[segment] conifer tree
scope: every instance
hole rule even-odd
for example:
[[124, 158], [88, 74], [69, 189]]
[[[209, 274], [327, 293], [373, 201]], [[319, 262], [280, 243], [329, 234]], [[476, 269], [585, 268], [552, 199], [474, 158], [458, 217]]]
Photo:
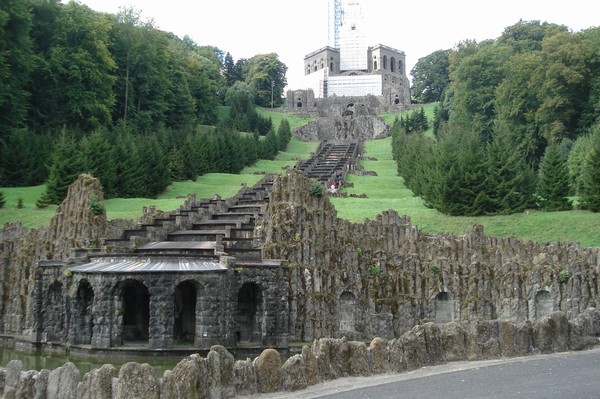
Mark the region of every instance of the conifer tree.
[[541, 161], [538, 176], [538, 186], [537, 193], [539, 197], [540, 206], [543, 210], [550, 211], [560, 211], [572, 209], [572, 205], [568, 197], [570, 190], [570, 180], [567, 165], [558, 144], [552, 144], [547, 147], [544, 155]]
[[278, 151], [285, 151], [292, 137], [290, 125], [287, 119], [283, 119], [280, 123], [277, 133], [278, 139]]
[[6, 198], [5, 197], [4, 192], [0, 191], [0, 208], [3, 208], [6, 202]]
[[582, 174], [581, 205], [582, 209], [587, 209], [593, 212], [600, 212], [600, 129], [596, 129], [596, 133], [592, 136], [593, 138], [592, 146], [589, 151], [583, 167]]
[[535, 205], [534, 197], [535, 187], [535, 175], [532, 169], [525, 163], [523, 153], [514, 147], [514, 142], [511, 135], [508, 131], [497, 128], [491, 141], [486, 148], [487, 168], [486, 185], [490, 202], [489, 207], [484, 213], [495, 214], [505, 214], [522, 211]]
[[46, 186], [46, 190], [43, 196], [46, 200], [39, 203], [42, 205], [46, 201], [50, 204], [60, 204], [66, 196], [69, 187], [83, 170], [82, 160], [79, 154], [79, 149], [77, 144], [74, 139], [67, 135], [63, 134], [57, 143], [52, 154], [49, 176]]

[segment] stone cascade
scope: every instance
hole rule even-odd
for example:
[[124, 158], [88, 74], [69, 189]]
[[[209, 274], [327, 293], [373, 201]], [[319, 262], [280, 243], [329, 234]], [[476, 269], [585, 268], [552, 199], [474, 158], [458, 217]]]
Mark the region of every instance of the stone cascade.
[[423, 320], [434, 320], [438, 323], [453, 321], [467, 323], [477, 320], [507, 320], [513, 322], [536, 320], [554, 311], [563, 311], [571, 321], [587, 309], [599, 307], [600, 301], [600, 248], [581, 248], [578, 244], [524, 242], [512, 237], [487, 237], [479, 225], [461, 235], [427, 233], [412, 224], [409, 218], [388, 210], [373, 220], [355, 223], [340, 219], [328, 197], [311, 194], [311, 182], [298, 171], [278, 177], [274, 184], [268, 214], [265, 218], [263, 254], [267, 257], [286, 259], [291, 315], [291, 336], [300, 341], [344, 335], [353, 339], [368, 339], [376, 335], [386, 339], [396, 338]]
[[317, 150], [315, 155], [309, 159], [298, 163], [297, 167], [306, 177], [315, 179], [327, 186], [340, 175], [342, 181], [349, 170], [355, 166], [359, 150], [359, 143], [355, 141], [350, 142], [342, 142], [338, 143], [332, 142], [322, 142]]
[[273, 182], [273, 176], [268, 175], [252, 188], [246, 187], [234, 197], [226, 200], [216, 197], [186, 204], [174, 213], [156, 215], [147, 222], [140, 224], [139, 229], [126, 230], [120, 239], [107, 240], [106, 244], [129, 249], [129, 255], [139, 257], [193, 257], [216, 261], [223, 255], [231, 256], [244, 261], [252, 260], [258, 262], [262, 260], [261, 249], [255, 245], [254, 231], [258, 219], [262, 217], [269, 200], [269, 195]]

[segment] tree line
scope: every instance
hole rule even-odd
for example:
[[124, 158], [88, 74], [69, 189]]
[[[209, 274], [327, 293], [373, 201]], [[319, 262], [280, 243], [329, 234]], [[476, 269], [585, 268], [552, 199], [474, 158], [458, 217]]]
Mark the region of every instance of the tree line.
[[[50, 187], [64, 157], [57, 155], [72, 147], [80, 152], [81, 165], [106, 162], [114, 153], [135, 147], [139, 153], [158, 151], [163, 159], [177, 158], [187, 142], [175, 137], [184, 137], [202, 147], [223, 150], [222, 144], [214, 148], [213, 143], [231, 140], [241, 131], [250, 132], [250, 139], [244, 136], [239, 140], [254, 147], [277, 146], [271, 120], [258, 116], [253, 105], [270, 105], [273, 91], [274, 106], [281, 105], [287, 67], [279, 61], [277, 54], [261, 54], [234, 62], [231, 55], [215, 47], [198, 45], [189, 37], [181, 38], [156, 28], [152, 22], [143, 20], [140, 11], [123, 7], [118, 14], [99, 13], [75, 1], [63, 4], [58, 0], [5, 0], [0, 5], [0, 186], [29, 186], [48, 182]], [[178, 162], [167, 162], [171, 169], [165, 173], [171, 180], [183, 175], [190, 179], [189, 170], [239, 170], [238, 160], [231, 160], [232, 164], [206, 167], [191, 167], [181, 173], [174, 169]], [[160, 191], [151, 185], [169, 180], [157, 178], [138, 194], [149, 197]], [[101, 141], [108, 153], [92, 151], [87, 143]], [[201, 126], [223, 124], [208, 134]], [[120, 191], [101, 179], [106, 188], [115, 195]], [[219, 115], [223, 105], [230, 105], [228, 115]], [[270, 151], [260, 149], [255, 152], [261, 157]], [[238, 105], [250, 101], [252, 108]], [[267, 137], [260, 141], [253, 133]], [[115, 163], [107, 168], [119, 170]], [[140, 169], [143, 162], [131, 168]], [[152, 150], [153, 144], [161, 149]], [[140, 155], [140, 160], [150, 157]]]
[[564, 26], [536, 21], [521, 21], [505, 29], [499, 38], [482, 42], [464, 41], [451, 50], [438, 51], [419, 61], [411, 73], [415, 77], [413, 96], [418, 101], [439, 101], [433, 122], [434, 137], [424, 136], [419, 129], [409, 130], [406, 123], [398, 120], [393, 129], [393, 153], [406, 184], [430, 206], [450, 215], [476, 215], [513, 213], [529, 208], [552, 210], [572, 209], [574, 196], [580, 208], [600, 211], [600, 55], [600, 28], [592, 28], [574, 33]]

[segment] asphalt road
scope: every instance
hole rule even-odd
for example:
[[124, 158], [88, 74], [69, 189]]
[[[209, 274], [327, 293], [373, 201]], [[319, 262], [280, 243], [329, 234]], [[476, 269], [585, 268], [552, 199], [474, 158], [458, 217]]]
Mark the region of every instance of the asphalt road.
[[600, 399], [600, 348], [588, 351], [572, 352], [479, 362], [454, 362], [439, 366], [428, 367], [402, 374], [340, 379], [310, 387], [303, 391], [252, 396], [252, 398], [303, 399], [316, 398], [339, 399], [463, 399], [496, 398], [551, 399]]

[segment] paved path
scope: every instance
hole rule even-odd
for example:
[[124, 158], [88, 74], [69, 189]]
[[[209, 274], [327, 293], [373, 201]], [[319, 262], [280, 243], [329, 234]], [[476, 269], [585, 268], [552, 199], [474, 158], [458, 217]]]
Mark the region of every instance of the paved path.
[[439, 366], [427, 367], [404, 374], [344, 378], [312, 386], [305, 390], [292, 393], [283, 392], [274, 394], [250, 396], [252, 398], [303, 399], [316, 398], [339, 399], [465, 399], [488, 398], [557, 399], [600, 399], [600, 348], [581, 352], [571, 352], [506, 359], [474, 362], [454, 362]]

